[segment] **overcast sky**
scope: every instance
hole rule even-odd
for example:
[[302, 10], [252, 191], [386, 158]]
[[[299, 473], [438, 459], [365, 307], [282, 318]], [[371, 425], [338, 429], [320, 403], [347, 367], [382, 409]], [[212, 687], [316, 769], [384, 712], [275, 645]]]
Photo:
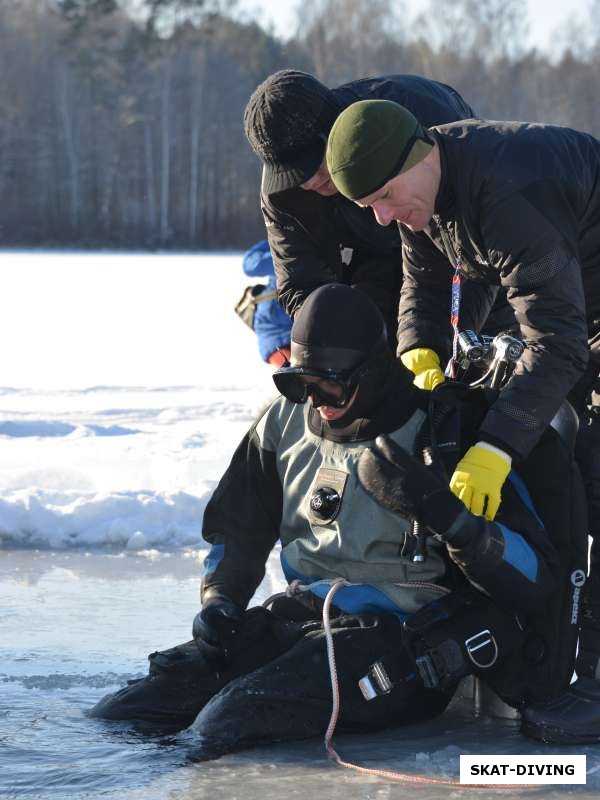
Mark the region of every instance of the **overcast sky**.
[[[554, 36], [557, 30], [568, 21], [584, 20], [589, 8], [587, 0], [529, 0], [530, 43], [540, 49], [552, 52], [554, 45]], [[296, 6], [295, 0], [240, 0], [240, 8], [255, 10], [255, 15], [264, 24], [270, 21], [274, 26], [276, 33], [285, 38], [292, 34], [295, 20], [294, 10]], [[427, 5], [424, 0], [406, 0], [406, 5], [415, 15], [422, 11]], [[442, 3], [447, 0], [437, 0]]]

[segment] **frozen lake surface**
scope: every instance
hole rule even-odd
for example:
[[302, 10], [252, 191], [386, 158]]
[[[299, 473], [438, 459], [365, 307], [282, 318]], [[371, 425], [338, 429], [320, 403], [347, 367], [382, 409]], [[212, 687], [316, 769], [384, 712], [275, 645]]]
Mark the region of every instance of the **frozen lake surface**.
[[[245, 284], [238, 256], [2, 254], [5, 303], [0, 325], [3, 344], [0, 377], [0, 800], [81, 798], [218, 800], [325, 797], [347, 800], [403, 797], [408, 790], [426, 799], [507, 793], [443, 787], [406, 787], [345, 771], [328, 762], [320, 740], [258, 749], [209, 762], [193, 763], [194, 743], [188, 736], [158, 736], [129, 725], [88, 719], [83, 713], [106, 693], [147, 672], [146, 654], [188, 640], [197, 606], [204, 545], [199, 535], [203, 510], [239, 439], [272, 391], [269, 370], [260, 362], [253, 337], [231, 311]], [[475, 719], [462, 704], [433, 723], [375, 735], [337, 738], [341, 757], [369, 766], [440, 777], [458, 777], [460, 753], [562, 753], [522, 738], [513, 722]], [[588, 756], [588, 787], [508, 792], [512, 797], [600, 796], [600, 748], [574, 748]], [[283, 584], [275, 553], [256, 598], [259, 602]]]
[[[329, 763], [321, 740], [259, 748], [209, 762], [193, 763], [194, 743], [185, 737], [152, 735], [130, 724], [89, 720], [83, 713], [105, 693], [146, 672], [146, 653], [187, 640], [197, 601], [200, 551], [188, 551], [153, 555], [76, 552], [3, 552], [0, 569], [0, 609], [3, 633], [0, 649], [0, 798], [93, 798], [161, 800], [167, 798], [242, 800], [318, 796], [344, 799], [401, 798], [408, 790], [426, 798], [482, 796], [481, 789], [401, 786], [350, 772]], [[521, 737], [514, 722], [473, 718], [462, 704], [433, 723], [371, 735], [337, 737], [336, 744], [341, 757], [363, 765], [441, 778], [458, 776], [460, 754], [561, 753], [570, 749], [540, 746]], [[588, 788], [511, 790], [511, 797], [568, 797], [576, 794], [600, 797], [600, 755], [596, 748], [573, 748], [588, 755]], [[264, 599], [279, 582], [275, 562], [256, 599]], [[483, 796], [507, 792], [486, 790]]]

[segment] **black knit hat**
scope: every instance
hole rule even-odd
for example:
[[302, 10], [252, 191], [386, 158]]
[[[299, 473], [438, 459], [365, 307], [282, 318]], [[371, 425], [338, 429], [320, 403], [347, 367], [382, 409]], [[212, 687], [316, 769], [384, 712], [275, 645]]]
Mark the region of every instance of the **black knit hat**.
[[244, 115], [244, 127], [249, 143], [264, 164], [262, 184], [263, 191], [268, 194], [296, 187], [311, 178], [318, 169], [324, 157], [327, 137], [336, 118], [342, 109], [331, 90], [307, 73], [293, 70], [282, 70], [273, 74], [257, 87], [246, 107]]

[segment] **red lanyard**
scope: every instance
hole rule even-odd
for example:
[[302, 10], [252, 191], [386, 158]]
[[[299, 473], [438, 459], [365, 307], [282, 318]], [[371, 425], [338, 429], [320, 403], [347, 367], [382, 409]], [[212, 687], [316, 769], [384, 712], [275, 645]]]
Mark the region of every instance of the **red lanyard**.
[[450, 364], [450, 378], [456, 379], [456, 372], [458, 348], [458, 343], [462, 281], [461, 271], [462, 261], [459, 254], [456, 258], [455, 271], [452, 280], [451, 305], [451, 310], [450, 321], [453, 328], [453, 335], [452, 356]]

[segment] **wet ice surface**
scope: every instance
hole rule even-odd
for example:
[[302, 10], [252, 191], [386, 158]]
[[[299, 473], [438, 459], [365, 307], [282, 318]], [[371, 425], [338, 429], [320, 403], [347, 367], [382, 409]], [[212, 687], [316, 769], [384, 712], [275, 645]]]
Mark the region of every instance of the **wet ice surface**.
[[[408, 791], [426, 799], [508, 793], [504, 790], [485, 790], [432, 786], [407, 787], [351, 772], [328, 762], [321, 740], [263, 747], [208, 762], [193, 762], [199, 743], [188, 736], [162, 735], [138, 729], [132, 724], [88, 719], [83, 713], [105, 694], [146, 671], [146, 653], [188, 640], [190, 623], [197, 608], [198, 579], [203, 550], [189, 551], [145, 555], [72, 552], [3, 551], [0, 561], [0, 616], [3, 620], [0, 647], [0, 799], [32, 797], [48, 800], [91, 797], [160, 800], [171, 798], [223, 800], [318, 796], [344, 799], [399, 798]], [[474, 719], [462, 703], [432, 723], [370, 735], [337, 737], [336, 744], [342, 758], [365, 766], [441, 778], [458, 776], [460, 754], [587, 753], [588, 786], [509, 791], [512, 797], [534, 796], [548, 798], [600, 793], [600, 749], [591, 747], [549, 748], [521, 737], [514, 722]], [[262, 599], [279, 587], [281, 579], [274, 556], [256, 599]]]

